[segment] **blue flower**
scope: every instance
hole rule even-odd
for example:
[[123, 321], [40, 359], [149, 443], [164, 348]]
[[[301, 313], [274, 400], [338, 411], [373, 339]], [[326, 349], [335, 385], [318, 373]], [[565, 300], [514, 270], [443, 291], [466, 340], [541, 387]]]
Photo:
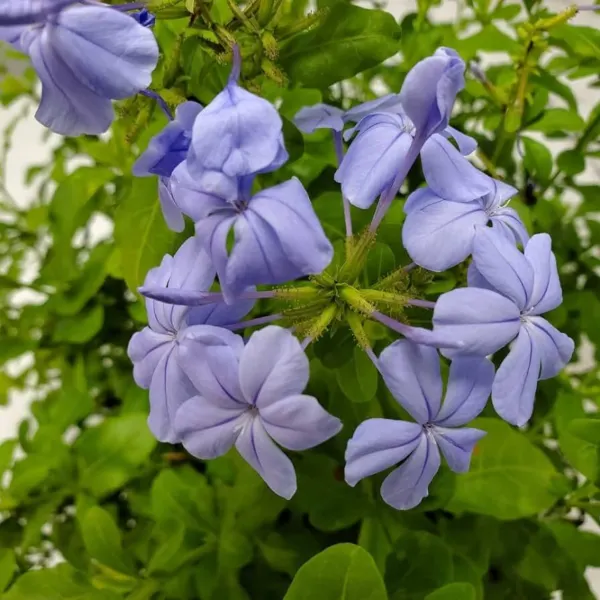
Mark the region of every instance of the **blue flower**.
[[44, 21], [49, 17], [56, 14], [66, 7], [79, 1], [77, 0], [0, 0], [0, 26], [25, 25], [37, 23]]
[[141, 25], [145, 27], [151, 27], [155, 25], [156, 19], [155, 14], [150, 13], [147, 9], [143, 9], [130, 14], [130, 16], [136, 20]]
[[170, 177], [174, 169], [186, 159], [191, 141], [191, 135], [195, 120], [203, 108], [201, 104], [193, 101], [183, 103], [177, 107], [174, 120], [169, 123], [161, 132], [152, 138], [147, 148], [135, 163], [132, 170], [134, 175], [141, 177], [151, 175], [158, 175], [164, 177]]
[[520, 426], [526, 423], [532, 414], [537, 380], [555, 377], [569, 361], [574, 350], [574, 341], [556, 329], [541, 315], [559, 306], [562, 301], [562, 293], [555, 258], [551, 250], [551, 238], [546, 234], [535, 234], [527, 243], [524, 254], [518, 251], [512, 242], [493, 228], [477, 226], [473, 247], [473, 263], [469, 270], [469, 288], [457, 289], [442, 295], [436, 303], [433, 316], [434, 332], [447, 339], [458, 340], [463, 343], [459, 350], [443, 351], [448, 355], [465, 354], [489, 355], [513, 341], [509, 354], [499, 367], [492, 389], [492, 401], [497, 412], [506, 421]]
[[152, 32], [138, 23], [128, 15], [108, 7], [97, 5], [78, 5], [58, 12], [40, 26], [28, 28], [22, 35], [19, 42], [23, 51], [28, 53], [42, 84], [42, 97], [36, 117], [42, 124], [63, 135], [100, 134], [108, 129], [114, 118], [114, 112], [111, 100], [124, 99], [145, 89], [150, 84], [152, 73], [158, 61], [158, 46]]
[[[382, 97], [362, 103], [346, 111], [333, 106], [321, 103], [310, 106], [304, 107], [295, 115], [294, 122], [299, 129], [305, 133], [312, 133], [317, 129], [331, 129], [337, 132], [341, 132], [346, 124], [350, 122], [357, 123], [367, 116], [377, 112], [386, 112], [395, 113], [402, 112], [399, 94], [389, 94]], [[346, 134], [350, 134], [355, 130], [353, 128]]]
[[241, 60], [237, 46], [234, 49], [234, 62], [228, 84], [196, 118], [193, 128], [191, 146], [187, 161], [189, 173], [197, 177], [208, 171], [220, 172], [229, 177], [241, 177], [276, 170], [287, 161], [288, 155], [283, 144], [282, 128], [283, 124], [278, 112], [271, 103], [241, 88], [237, 83], [240, 74]]
[[[150, 391], [150, 413], [148, 423], [152, 432], [160, 441], [174, 443], [179, 440], [173, 429], [173, 420], [176, 412], [181, 404], [196, 394], [195, 389], [181, 368], [180, 361], [180, 342], [183, 336], [202, 336], [204, 326], [223, 326], [237, 322], [251, 310], [254, 301], [242, 301], [233, 305], [211, 304], [192, 308], [170, 305], [146, 299], [148, 325], [142, 331], [134, 334], [128, 346], [128, 354], [134, 365], [134, 379], [139, 386]], [[174, 256], [166, 255], [160, 266], [149, 271], [145, 281], [145, 285], [152, 285], [199, 291], [208, 291], [214, 280], [214, 267], [207, 256], [198, 245], [196, 240], [192, 238], [184, 243]]]
[[[221, 287], [227, 301], [232, 302], [238, 294], [251, 285], [284, 283], [302, 276], [321, 273], [333, 258], [333, 248], [325, 234], [305, 189], [297, 177], [252, 195], [252, 177], [233, 179], [213, 171], [199, 178], [191, 177], [184, 162], [174, 172], [171, 183], [176, 203], [182, 211], [196, 222], [196, 234], [215, 266]], [[227, 243], [232, 232], [235, 237], [230, 250]]]
[[362, 479], [404, 461], [401, 466], [392, 471], [383, 482], [381, 493], [384, 501], [395, 508], [404, 510], [416, 507], [428, 493], [428, 487], [440, 466], [440, 449], [452, 471], [460, 473], [468, 471], [472, 451], [476, 443], [486, 432], [477, 429], [460, 427], [476, 417], [483, 409], [489, 396], [494, 374], [493, 363], [482, 357], [461, 357], [452, 361], [445, 398], [442, 405], [442, 385], [439, 356], [435, 349], [414, 344], [405, 339], [392, 344], [382, 352], [377, 364], [387, 386], [398, 403], [415, 419], [416, 423], [381, 418], [369, 419], [359, 426], [348, 443], [346, 454], [345, 480], [353, 486]]
[[[429, 270], [442, 271], [462, 262], [471, 254], [476, 226], [490, 224], [514, 243], [520, 242], [524, 247], [528, 240], [528, 234], [516, 211], [505, 206], [508, 201], [518, 191], [513, 187], [484, 175], [472, 165], [453, 147], [442, 139], [437, 140], [435, 135], [426, 145], [422, 153], [425, 174], [431, 186], [419, 189], [410, 195], [403, 209], [407, 215], [402, 231], [403, 245], [415, 263]], [[434, 144], [444, 143], [443, 151], [430, 150]]]
[[276, 494], [288, 499], [295, 493], [297, 485], [293, 463], [273, 442], [289, 450], [304, 450], [318, 445], [337, 434], [342, 426], [340, 421], [325, 411], [314, 397], [302, 394], [309, 380], [309, 362], [298, 341], [289, 331], [275, 326], [269, 326], [253, 334], [245, 346], [242, 338], [217, 327], [205, 328], [201, 336], [184, 337], [180, 351], [183, 368], [197, 389], [197, 394], [179, 408], [175, 417], [175, 429], [185, 448], [194, 456], [206, 460], [223, 455], [235, 445], [241, 455]]
[[352, 143], [335, 176], [335, 180], [342, 184], [342, 192], [349, 202], [360, 208], [368, 208], [381, 193], [387, 197], [380, 211], [381, 218], [419, 154], [427, 146], [436, 151], [429, 143], [432, 135], [438, 140], [445, 141], [442, 136], [454, 137], [463, 153], [468, 155], [476, 146], [473, 139], [447, 126], [456, 95], [464, 85], [464, 63], [452, 49], [439, 48], [434, 55], [421, 61], [409, 72], [397, 97], [385, 97], [377, 112], [369, 114], [358, 123], [356, 129], [359, 133]]

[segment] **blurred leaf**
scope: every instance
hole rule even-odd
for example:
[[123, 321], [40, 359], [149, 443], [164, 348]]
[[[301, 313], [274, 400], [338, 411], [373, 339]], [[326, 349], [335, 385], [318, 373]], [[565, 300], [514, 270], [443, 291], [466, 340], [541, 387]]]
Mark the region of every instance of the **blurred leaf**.
[[141, 413], [109, 418], [98, 426], [84, 431], [75, 444], [79, 465], [81, 486], [96, 496], [102, 497], [120, 487], [132, 478], [139, 474], [139, 467], [145, 462], [156, 445], [156, 441], [148, 429], [146, 422], [147, 416]]
[[325, 88], [336, 82], [350, 77], [361, 71], [374, 66], [397, 52], [399, 48], [400, 27], [389, 13], [378, 10], [370, 10], [351, 5], [335, 4], [320, 24], [311, 31], [295, 37], [282, 46], [280, 61], [292, 81], [307, 87]]
[[353, 402], [370, 402], [374, 397], [377, 391], [378, 379], [378, 372], [370, 359], [362, 349], [355, 347], [353, 360], [346, 362], [343, 366], [336, 370], [336, 376], [338, 384], [346, 396]]
[[0, 592], [4, 591], [8, 586], [16, 572], [17, 568], [17, 564], [13, 550], [6, 548], [0, 548]]
[[323, 551], [311, 559], [299, 569], [283, 600], [386, 600], [388, 596], [383, 581], [371, 556], [363, 549], [352, 544], [338, 544]]
[[476, 600], [475, 588], [470, 583], [451, 583], [427, 595], [425, 600]]
[[558, 395], [554, 410], [559, 446], [567, 461], [576, 469], [593, 482], [600, 471], [600, 457], [597, 445], [579, 437], [571, 429], [571, 423], [583, 420], [586, 415], [583, 407], [581, 398], [575, 394], [563, 393]]
[[123, 550], [120, 531], [113, 520], [107, 512], [98, 506], [93, 506], [81, 517], [81, 528], [83, 540], [90, 557], [107, 566], [121, 573], [130, 574], [136, 573], [129, 557]]
[[56, 324], [53, 336], [54, 341], [78, 344], [85, 343], [95, 336], [101, 329], [104, 321], [104, 308], [100, 305], [95, 305], [83, 313], [73, 317], [66, 317], [58, 320]]
[[552, 154], [545, 145], [533, 139], [523, 136], [520, 139], [523, 145], [524, 151], [523, 164], [530, 174], [538, 183], [543, 183], [550, 180], [553, 163]]
[[137, 288], [142, 285], [149, 269], [159, 265], [165, 253], [173, 252], [176, 248], [178, 239], [176, 234], [169, 230], [164, 220], [158, 198], [157, 178], [134, 178], [128, 191], [122, 199], [115, 215], [115, 233], [116, 245], [121, 254], [123, 274], [128, 286], [132, 291], [137, 292]]
[[453, 559], [451, 550], [439, 537], [424, 531], [406, 531], [395, 541], [394, 552], [388, 559], [386, 570], [386, 584], [390, 594], [390, 600], [420, 600], [432, 591], [453, 581]]
[[[562, 477], [542, 451], [537, 448], [521, 433], [512, 429], [504, 422], [496, 419], [482, 418], [476, 420], [472, 425], [487, 431], [487, 435], [475, 446], [470, 471], [457, 477], [454, 497], [446, 508], [453, 512], [469, 511], [493, 516], [499, 519], [515, 519], [534, 514], [551, 506], [566, 490], [561, 489]], [[510, 496], [504, 492], [510, 488]]]
[[540, 131], [547, 133], [552, 133], [556, 132], [560, 133], [581, 131], [584, 127], [585, 123], [581, 116], [577, 113], [566, 109], [558, 108], [552, 108], [545, 111], [541, 118], [534, 123], [528, 126], [528, 130]]
[[3, 597], [4, 600], [118, 600], [119, 596], [107, 590], [99, 590], [92, 587], [83, 573], [77, 571], [67, 564], [63, 564], [56, 567], [26, 573], [19, 579]]
[[557, 160], [557, 165], [560, 170], [567, 175], [572, 176], [579, 174], [585, 170], [585, 157], [579, 150], [567, 150], [558, 155]]

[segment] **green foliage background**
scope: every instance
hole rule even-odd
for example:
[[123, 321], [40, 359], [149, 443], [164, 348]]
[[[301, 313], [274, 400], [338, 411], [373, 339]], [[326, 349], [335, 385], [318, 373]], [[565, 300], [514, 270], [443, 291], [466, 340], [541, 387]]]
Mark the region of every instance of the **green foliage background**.
[[[300, 489], [290, 503], [275, 496], [235, 452], [207, 464], [193, 459], [180, 448], [156, 443], [147, 429], [148, 394], [135, 386], [125, 348], [132, 333], [144, 326], [145, 313], [136, 289], [149, 269], [185, 239], [166, 229], [157, 200], [156, 179], [133, 179], [130, 165], [166, 120], [151, 101], [140, 96], [120, 104], [111, 136], [64, 139], [49, 162], [29, 169], [28, 183], [40, 186], [37, 202], [21, 211], [2, 190], [0, 230], [0, 364], [30, 352], [32, 364], [16, 378], [0, 372], [0, 401], [6, 402], [9, 389], [35, 390], [40, 399], [31, 406], [35, 423], [23, 420], [16, 438], [0, 444], [0, 592], [5, 600], [386, 600], [546, 599], [559, 588], [565, 600], [593, 599], [583, 575], [586, 566], [600, 566], [600, 537], [580, 530], [585, 517], [600, 521], [600, 421], [583, 406], [599, 408], [600, 301], [598, 204], [600, 185], [580, 185], [577, 178], [589, 160], [600, 156], [600, 104], [584, 120], [570, 86], [571, 80], [600, 73], [600, 31], [568, 23], [571, 12], [555, 18], [537, 0], [466, 0], [451, 23], [432, 23], [429, 12], [436, 0], [423, 0], [399, 23], [382, 9], [364, 9], [342, 0], [318, 0], [318, 12], [309, 15], [305, 0], [254, 0], [243, 6], [227, 1], [162, 0], [152, 6], [159, 19], [154, 29], [163, 54], [152, 85], [173, 106], [190, 97], [206, 103], [221, 89], [229, 70], [227, 49], [234, 40], [242, 46], [244, 86], [279, 104], [291, 161], [277, 173], [261, 177], [264, 186], [297, 175], [307, 187], [330, 240], [341, 250], [344, 240], [340, 192], [333, 180], [335, 157], [328, 131], [303, 137], [290, 120], [300, 107], [322, 101], [346, 107], [374, 97], [374, 81], [398, 92], [407, 70], [442, 44], [456, 49], [467, 62], [493, 51], [499, 58], [480, 80], [470, 68], [452, 125], [478, 138], [477, 157], [489, 173], [516, 185], [521, 193], [512, 203], [532, 232], [550, 232], [561, 271], [565, 302], [549, 319], [579, 343], [584, 337], [593, 344], [584, 367], [539, 384], [534, 418], [523, 432], [510, 427], [488, 409], [475, 425], [489, 432], [476, 449], [470, 473], [458, 476], [443, 468], [433, 483], [429, 497], [412, 512], [396, 512], [380, 501], [377, 477], [353, 489], [343, 483], [343, 452], [347, 439], [362, 419], [399, 410], [346, 329], [335, 330], [310, 347], [311, 392], [346, 424], [341, 435], [316, 450], [294, 457]], [[364, 277], [372, 279], [410, 261], [401, 245], [402, 200], [397, 200], [369, 257]], [[0, 99], [5, 106], [24, 96], [36, 97], [34, 73], [28, 68], [21, 77], [3, 73]], [[466, 282], [464, 265], [424, 282], [429, 298]], [[91, 247], [89, 217], [98, 211], [115, 222], [114, 237]], [[26, 287], [46, 295], [45, 304], [14, 307], [13, 293]], [[23, 284], [23, 274], [34, 256], [42, 263], [33, 281]], [[564, 139], [569, 148], [553, 158], [545, 140]], [[370, 212], [353, 211], [355, 230], [370, 220]], [[389, 344], [388, 333], [372, 325], [369, 337]], [[423, 180], [418, 166], [409, 176], [408, 189], [415, 189]], [[88, 166], [70, 169], [70, 160], [86, 156]], [[566, 192], [576, 193], [577, 204], [563, 202]], [[427, 317], [416, 312], [411, 322]]]

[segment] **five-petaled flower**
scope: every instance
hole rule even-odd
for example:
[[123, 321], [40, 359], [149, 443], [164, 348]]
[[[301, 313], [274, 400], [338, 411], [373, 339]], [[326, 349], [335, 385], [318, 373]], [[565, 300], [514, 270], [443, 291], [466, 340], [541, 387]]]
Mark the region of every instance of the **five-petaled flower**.
[[494, 366], [484, 357], [460, 357], [452, 362], [445, 398], [442, 405], [442, 384], [439, 355], [435, 349], [401, 340], [386, 348], [379, 358], [378, 365], [387, 386], [398, 403], [415, 419], [416, 423], [397, 420], [376, 418], [365, 421], [357, 429], [347, 446], [345, 478], [350, 485], [403, 461], [402, 465], [391, 472], [383, 482], [381, 493], [385, 502], [398, 509], [410, 509], [419, 504], [428, 493], [428, 487], [440, 466], [440, 449], [452, 471], [460, 473], [468, 470], [472, 451], [476, 443], [486, 432], [477, 429], [462, 427], [482, 411], [487, 401], [494, 376]]
[[296, 490], [296, 474], [291, 460], [275, 445], [274, 441], [288, 450], [304, 450], [318, 445], [337, 434], [343, 426], [339, 420], [325, 411], [314, 397], [302, 394], [309, 380], [309, 362], [297, 339], [287, 330], [274, 326], [269, 326], [254, 333], [245, 346], [242, 338], [224, 329], [205, 327], [200, 335], [184, 338], [181, 351], [182, 366], [199, 393], [183, 404], [176, 414], [175, 429], [185, 448], [194, 456], [204, 459], [211, 459], [222, 455], [235, 445], [239, 453], [260, 475], [275, 493], [289, 500]]

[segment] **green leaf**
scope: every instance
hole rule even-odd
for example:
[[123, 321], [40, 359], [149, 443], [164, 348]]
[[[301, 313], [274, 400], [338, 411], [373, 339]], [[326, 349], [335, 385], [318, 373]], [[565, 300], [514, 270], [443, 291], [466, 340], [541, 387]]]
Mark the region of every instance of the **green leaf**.
[[441, 588], [427, 595], [425, 600], [476, 600], [476, 592], [474, 587], [468, 583], [452, 583]]
[[158, 266], [165, 254], [173, 252], [177, 248], [178, 236], [168, 229], [163, 216], [158, 198], [157, 178], [137, 178], [133, 179], [128, 193], [123, 197], [115, 215], [115, 235], [116, 245], [121, 254], [123, 275], [127, 284], [132, 291], [137, 292], [137, 288], [141, 286], [149, 269]]
[[371, 556], [363, 549], [352, 544], [339, 544], [328, 548], [311, 559], [300, 568], [283, 600], [387, 600], [387, 595], [383, 581]]
[[89, 555], [100, 563], [121, 573], [130, 574], [135, 574], [135, 570], [128, 555], [125, 554], [123, 550], [120, 531], [109, 514], [97, 505], [87, 510], [81, 519], [81, 529], [83, 540]]
[[584, 127], [585, 123], [581, 116], [576, 112], [561, 108], [553, 108], [545, 111], [540, 119], [528, 126], [527, 130], [539, 131], [547, 133], [560, 133], [577, 131], [581, 131]]
[[84, 574], [74, 569], [69, 564], [63, 564], [53, 568], [49, 568], [25, 573], [2, 598], [2, 600], [119, 600], [120, 597], [107, 590], [98, 590], [91, 585]]
[[580, 418], [572, 420], [568, 427], [570, 433], [588, 443], [596, 446], [600, 446], [600, 419], [586, 418]]
[[554, 413], [559, 445], [564, 456], [570, 464], [587, 478], [594, 481], [600, 471], [600, 457], [597, 445], [583, 439], [572, 432], [570, 426], [572, 422], [581, 420], [586, 417], [581, 398], [575, 394], [559, 393], [554, 408]]
[[360, 486], [352, 488], [343, 482], [343, 474], [342, 465], [324, 455], [312, 454], [304, 456], [297, 466], [298, 486], [298, 492], [293, 501], [304, 511], [308, 513], [311, 525], [322, 531], [335, 531], [348, 528], [366, 515], [369, 511], [370, 506], [367, 498]]
[[283, 127], [282, 132], [283, 132], [285, 147], [289, 155], [289, 163], [293, 162], [299, 159], [304, 154], [304, 139], [302, 134], [292, 121], [282, 115]]
[[4, 548], [0, 548], [0, 592], [4, 591], [8, 586], [12, 579], [17, 569], [17, 565], [15, 555], [13, 549]]
[[295, 37], [283, 46], [279, 60], [293, 83], [315, 88], [325, 88], [336, 82], [343, 80], [380, 63], [394, 54], [399, 50], [400, 27], [389, 13], [378, 10], [370, 10], [347, 4], [335, 4], [321, 23], [311, 31]]
[[77, 228], [83, 226], [87, 220], [89, 212], [88, 202], [103, 186], [114, 178], [114, 174], [112, 170], [106, 168], [92, 167], [80, 167], [62, 181], [54, 193], [50, 206], [50, 218], [54, 240], [50, 260], [43, 269], [45, 273], [51, 274], [54, 281], [66, 281], [75, 275], [74, 251], [71, 244], [72, 238]]
[[10, 466], [12, 462], [14, 454], [14, 451], [17, 445], [17, 440], [6, 440], [0, 444], [0, 478], [4, 473]]
[[430, 592], [449, 583], [453, 580], [453, 559], [451, 550], [442, 539], [430, 533], [423, 531], [406, 531], [395, 541], [394, 552], [388, 559], [386, 567], [386, 584], [390, 594], [390, 600], [421, 600]]
[[102, 305], [96, 305], [76, 316], [59, 319], [56, 324], [53, 335], [53, 340], [57, 342], [66, 342], [76, 344], [81, 344], [87, 342], [97, 334], [102, 327], [104, 320], [104, 309]]
[[523, 163], [526, 169], [535, 180], [542, 184], [550, 180], [553, 163], [553, 158], [551, 153], [547, 146], [531, 138], [523, 136], [520, 139], [523, 145], [524, 152]]
[[446, 508], [452, 512], [468, 511], [493, 516], [499, 519], [516, 519], [537, 513], [551, 506], [564, 492], [561, 485], [564, 480], [543, 452], [537, 448], [521, 433], [513, 429], [506, 423], [497, 419], [482, 418], [475, 421], [472, 425], [487, 431], [487, 435], [475, 446], [470, 471], [457, 477], [454, 495]]
[[81, 486], [96, 496], [101, 497], [117, 489], [138, 474], [139, 468], [147, 459], [156, 445], [156, 441], [147, 427], [147, 415], [141, 413], [109, 418], [98, 426], [84, 431], [75, 444], [79, 466]]
[[378, 372], [369, 357], [359, 347], [355, 347], [353, 360], [347, 362], [340, 368], [336, 370], [336, 376], [338, 384], [346, 396], [354, 402], [370, 402], [374, 397], [377, 391], [378, 381]]
[[186, 529], [191, 529], [203, 532], [215, 530], [216, 513], [214, 505], [214, 494], [205, 477], [189, 468], [176, 470], [163, 470], [154, 480], [151, 493], [152, 511], [155, 519], [160, 522], [176, 521], [182, 523]]
[[557, 165], [560, 170], [567, 175], [572, 176], [579, 174], [585, 170], [585, 157], [582, 152], [575, 150], [567, 150], [558, 155], [557, 160]]

